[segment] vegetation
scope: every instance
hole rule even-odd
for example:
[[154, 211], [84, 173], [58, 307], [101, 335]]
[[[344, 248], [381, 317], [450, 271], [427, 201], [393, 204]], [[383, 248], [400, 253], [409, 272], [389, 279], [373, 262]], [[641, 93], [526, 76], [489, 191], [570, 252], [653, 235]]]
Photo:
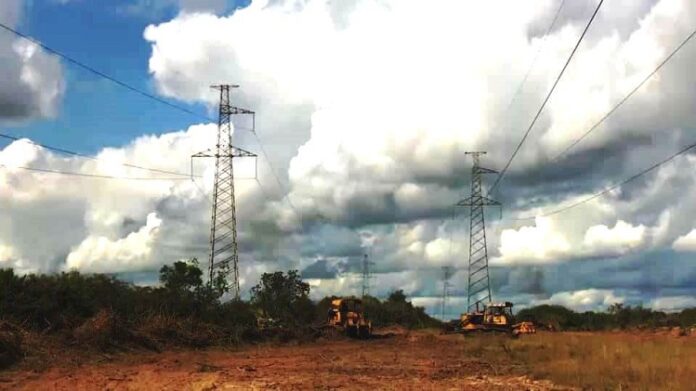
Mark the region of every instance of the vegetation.
[[[96, 274], [86, 275], [74, 272], [46, 275], [17, 275], [10, 269], [0, 269], [0, 366], [21, 356], [19, 337], [24, 331], [45, 337], [55, 336], [64, 343], [107, 350], [130, 344], [134, 344], [156, 349], [169, 345], [196, 347], [254, 342], [263, 338], [274, 337], [285, 340], [314, 338], [316, 328], [325, 318], [329, 297], [316, 304], [309, 299], [310, 287], [301, 278], [297, 271], [266, 273], [262, 275], [258, 284], [252, 288], [250, 301], [228, 300], [226, 294], [229, 290], [223, 271], [215, 276], [212, 287], [203, 282], [202, 272], [196, 259], [165, 265], [159, 271], [160, 286], [155, 287], [141, 287], [121, 281], [111, 276]], [[366, 309], [377, 325], [396, 324], [415, 328], [437, 325], [436, 321], [427, 316], [422, 308], [415, 307], [408, 301], [402, 291], [395, 291], [385, 302], [369, 296], [366, 301]], [[285, 329], [284, 333], [268, 333], [259, 329], [259, 323], [270, 320], [276, 331]]]
[[314, 314], [314, 305], [309, 298], [310, 289], [309, 284], [303, 282], [297, 271], [291, 270], [286, 275], [282, 272], [268, 273], [263, 274], [259, 283], [251, 289], [251, 303], [260, 313], [262, 318], [274, 320], [278, 324], [288, 327], [296, 327], [310, 324]]
[[693, 390], [693, 374], [696, 370], [696, 338], [675, 338], [664, 335], [625, 332], [613, 333], [594, 333], [541, 333], [516, 339], [493, 335], [486, 335], [467, 338], [466, 343], [457, 344], [456, 348], [461, 350], [461, 356], [476, 359], [491, 365], [495, 373], [506, 373], [511, 370], [518, 375], [526, 374], [538, 379], [549, 379], [555, 384], [587, 390]]
[[523, 321], [532, 321], [538, 324], [547, 326], [555, 330], [592, 331], [645, 328], [651, 329], [663, 327], [689, 327], [696, 326], [696, 309], [693, 308], [674, 313], [667, 313], [644, 308], [640, 306], [633, 307], [620, 304], [613, 304], [604, 312], [595, 312], [591, 311], [580, 313], [575, 312], [562, 306], [554, 305], [543, 305], [521, 310], [517, 315], [517, 319]]
[[[132, 345], [155, 349], [173, 345], [190, 347], [219, 346], [253, 343], [267, 338], [304, 340], [314, 338], [318, 326], [324, 322], [332, 298], [327, 297], [316, 303], [309, 299], [310, 286], [301, 279], [297, 271], [265, 273], [252, 289], [250, 301], [227, 300], [228, 286], [222, 274], [216, 276], [212, 287], [203, 282], [203, 274], [196, 259], [163, 266], [159, 274], [159, 287], [139, 287], [102, 274], [85, 275], [75, 272], [46, 275], [17, 275], [10, 269], [0, 270], [0, 367], [9, 365], [26, 356], [26, 351], [45, 345], [47, 338], [59, 342], [61, 350], [69, 346], [78, 346], [82, 349], [112, 350]], [[612, 388], [618, 385], [634, 385], [639, 380], [658, 384], [669, 377], [676, 379], [695, 367], [693, 360], [681, 357], [696, 357], [693, 346], [659, 342], [649, 339], [640, 343], [627, 339], [630, 334], [601, 334], [596, 339], [582, 334], [540, 334], [515, 341], [501, 340], [492, 344], [476, 340], [467, 345], [474, 355], [492, 355], [526, 367], [531, 373], [566, 384], [594, 388]], [[696, 326], [696, 308], [670, 313], [616, 304], [604, 312], [575, 312], [561, 306], [544, 305], [521, 310], [516, 317], [560, 330], [591, 331], [642, 328], [680, 327], [685, 328]], [[413, 329], [438, 327], [440, 323], [426, 314], [424, 309], [410, 303], [402, 290], [396, 290], [384, 300], [369, 296], [363, 299], [364, 312], [376, 327], [398, 325]], [[614, 366], [602, 364], [603, 360], [620, 360], [631, 365]], [[277, 333], [268, 333], [263, 321], [270, 321]], [[596, 383], [603, 377], [612, 378], [609, 383]], [[597, 376], [580, 375], [585, 370]]]

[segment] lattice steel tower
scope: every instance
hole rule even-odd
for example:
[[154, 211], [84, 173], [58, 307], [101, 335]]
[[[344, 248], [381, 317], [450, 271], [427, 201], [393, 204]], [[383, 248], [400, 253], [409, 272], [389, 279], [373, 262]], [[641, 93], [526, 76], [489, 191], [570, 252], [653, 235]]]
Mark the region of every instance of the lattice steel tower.
[[497, 172], [480, 166], [480, 156], [487, 152], [466, 152], [467, 155], [472, 155], [474, 162], [472, 170], [471, 195], [467, 198], [460, 201], [456, 205], [470, 207], [470, 230], [468, 278], [467, 308], [470, 312], [473, 308], [478, 309], [480, 303], [488, 303], [492, 299], [488, 266], [488, 259], [485, 227], [484, 206], [500, 206], [499, 202], [482, 195], [482, 175]]
[[230, 90], [239, 87], [238, 85], [220, 85], [210, 87], [220, 91], [218, 129], [215, 153], [204, 152], [193, 155], [193, 157], [215, 157], [215, 180], [214, 184], [210, 238], [209, 275], [211, 287], [216, 277], [215, 272], [217, 271], [222, 273], [223, 278], [232, 278], [231, 287], [235, 298], [239, 299], [240, 294], [238, 262], [239, 262], [237, 235], [236, 206], [233, 163], [234, 157], [255, 157], [256, 155], [232, 145], [232, 127], [231, 120], [233, 115], [244, 114], [254, 115], [252, 111], [235, 107], [230, 104]]
[[370, 267], [375, 263], [370, 261], [368, 255], [364, 254], [362, 266], [362, 297], [369, 295], [370, 286], [370, 282], [372, 278]]
[[443, 266], [442, 268], [443, 274], [442, 278], [443, 282], [443, 288], [441, 302], [441, 319], [444, 323], [446, 314], [447, 301], [449, 294], [450, 283], [449, 281], [452, 276], [453, 270], [451, 266]]

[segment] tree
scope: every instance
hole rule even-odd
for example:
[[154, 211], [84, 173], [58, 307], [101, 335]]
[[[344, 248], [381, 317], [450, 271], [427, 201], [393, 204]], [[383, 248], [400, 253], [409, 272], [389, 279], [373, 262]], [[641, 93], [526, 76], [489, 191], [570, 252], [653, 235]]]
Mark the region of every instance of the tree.
[[623, 303], [616, 303], [612, 304], [608, 307], [607, 312], [612, 315], [616, 315], [620, 313], [624, 310], [624, 306]]
[[284, 325], [291, 325], [299, 323], [306, 323], [311, 321], [314, 310], [313, 305], [309, 297], [310, 288], [308, 284], [302, 281], [297, 270], [291, 270], [286, 274], [282, 272], [266, 273], [263, 274], [259, 283], [251, 289], [251, 301], [254, 306], [259, 309], [264, 317], [273, 319]]
[[401, 290], [396, 290], [390, 293], [388, 297], [388, 301], [392, 303], [406, 303], [406, 296], [403, 291], [403, 290], [399, 289]]
[[545, 304], [525, 309], [519, 311], [516, 318], [521, 321], [530, 321], [548, 326], [558, 330], [579, 329], [581, 321], [580, 323], [579, 315], [573, 311], [559, 305], [552, 305]]
[[159, 279], [166, 289], [177, 292], [193, 291], [201, 289], [202, 283], [202, 272], [198, 265], [198, 259], [194, 258], [187, 261], [180, 261], [174, 262], [172, 266], [166, 265], [162, 266], [159, 272]]

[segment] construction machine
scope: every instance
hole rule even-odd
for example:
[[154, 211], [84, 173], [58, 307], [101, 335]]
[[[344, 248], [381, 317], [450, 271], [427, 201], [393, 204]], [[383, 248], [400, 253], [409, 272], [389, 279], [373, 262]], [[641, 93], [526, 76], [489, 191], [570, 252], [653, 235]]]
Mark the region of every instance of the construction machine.
[[372, 332], [372, 326], [370, 321], [365, 318], [363, 309], [362, 300], [354, 297], [336, 298], [331, 301], [331, 305], [328, 311], [327, 318], [326, 329], [342, 330], [348, 337], [366, 339], [370, 337]]
[[513, 303], [509, 302], [502, 303], [490, 303], [483, 306], [482, 312], [477, 304], [475, 310], [471, 312], [462, 314], [460, 319], [454, 322], [450, 330], [456, 332], [460, 332], [466, 334], [473, 332], [501, 332], [508, 333], [515, 337], [521, 334], [531, 334], [536, 333], [536, 329], [533, 323], [529, 322], [522, 322], [516, 323], [512, 311]]

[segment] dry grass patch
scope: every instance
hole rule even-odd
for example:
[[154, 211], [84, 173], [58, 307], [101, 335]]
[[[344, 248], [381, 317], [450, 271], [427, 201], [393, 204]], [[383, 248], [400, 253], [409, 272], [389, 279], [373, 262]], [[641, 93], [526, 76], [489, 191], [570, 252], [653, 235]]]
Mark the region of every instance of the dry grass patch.
[[495, 361], [501, 361], [500, 356], [506, 355], [514, 363], [522, 365], [523, 370], [535, 377], [550, 380], [554, 383], [594, 390], [609, 390], [620, 389], [643, 390], [667, 389], [672, 390], [693, 390], [696, 377], [696, 338], [642, 333], [542, 333], [515, 340], [498, 339], [497, 343], [488, 343], [478, 348], [484, 356]]

